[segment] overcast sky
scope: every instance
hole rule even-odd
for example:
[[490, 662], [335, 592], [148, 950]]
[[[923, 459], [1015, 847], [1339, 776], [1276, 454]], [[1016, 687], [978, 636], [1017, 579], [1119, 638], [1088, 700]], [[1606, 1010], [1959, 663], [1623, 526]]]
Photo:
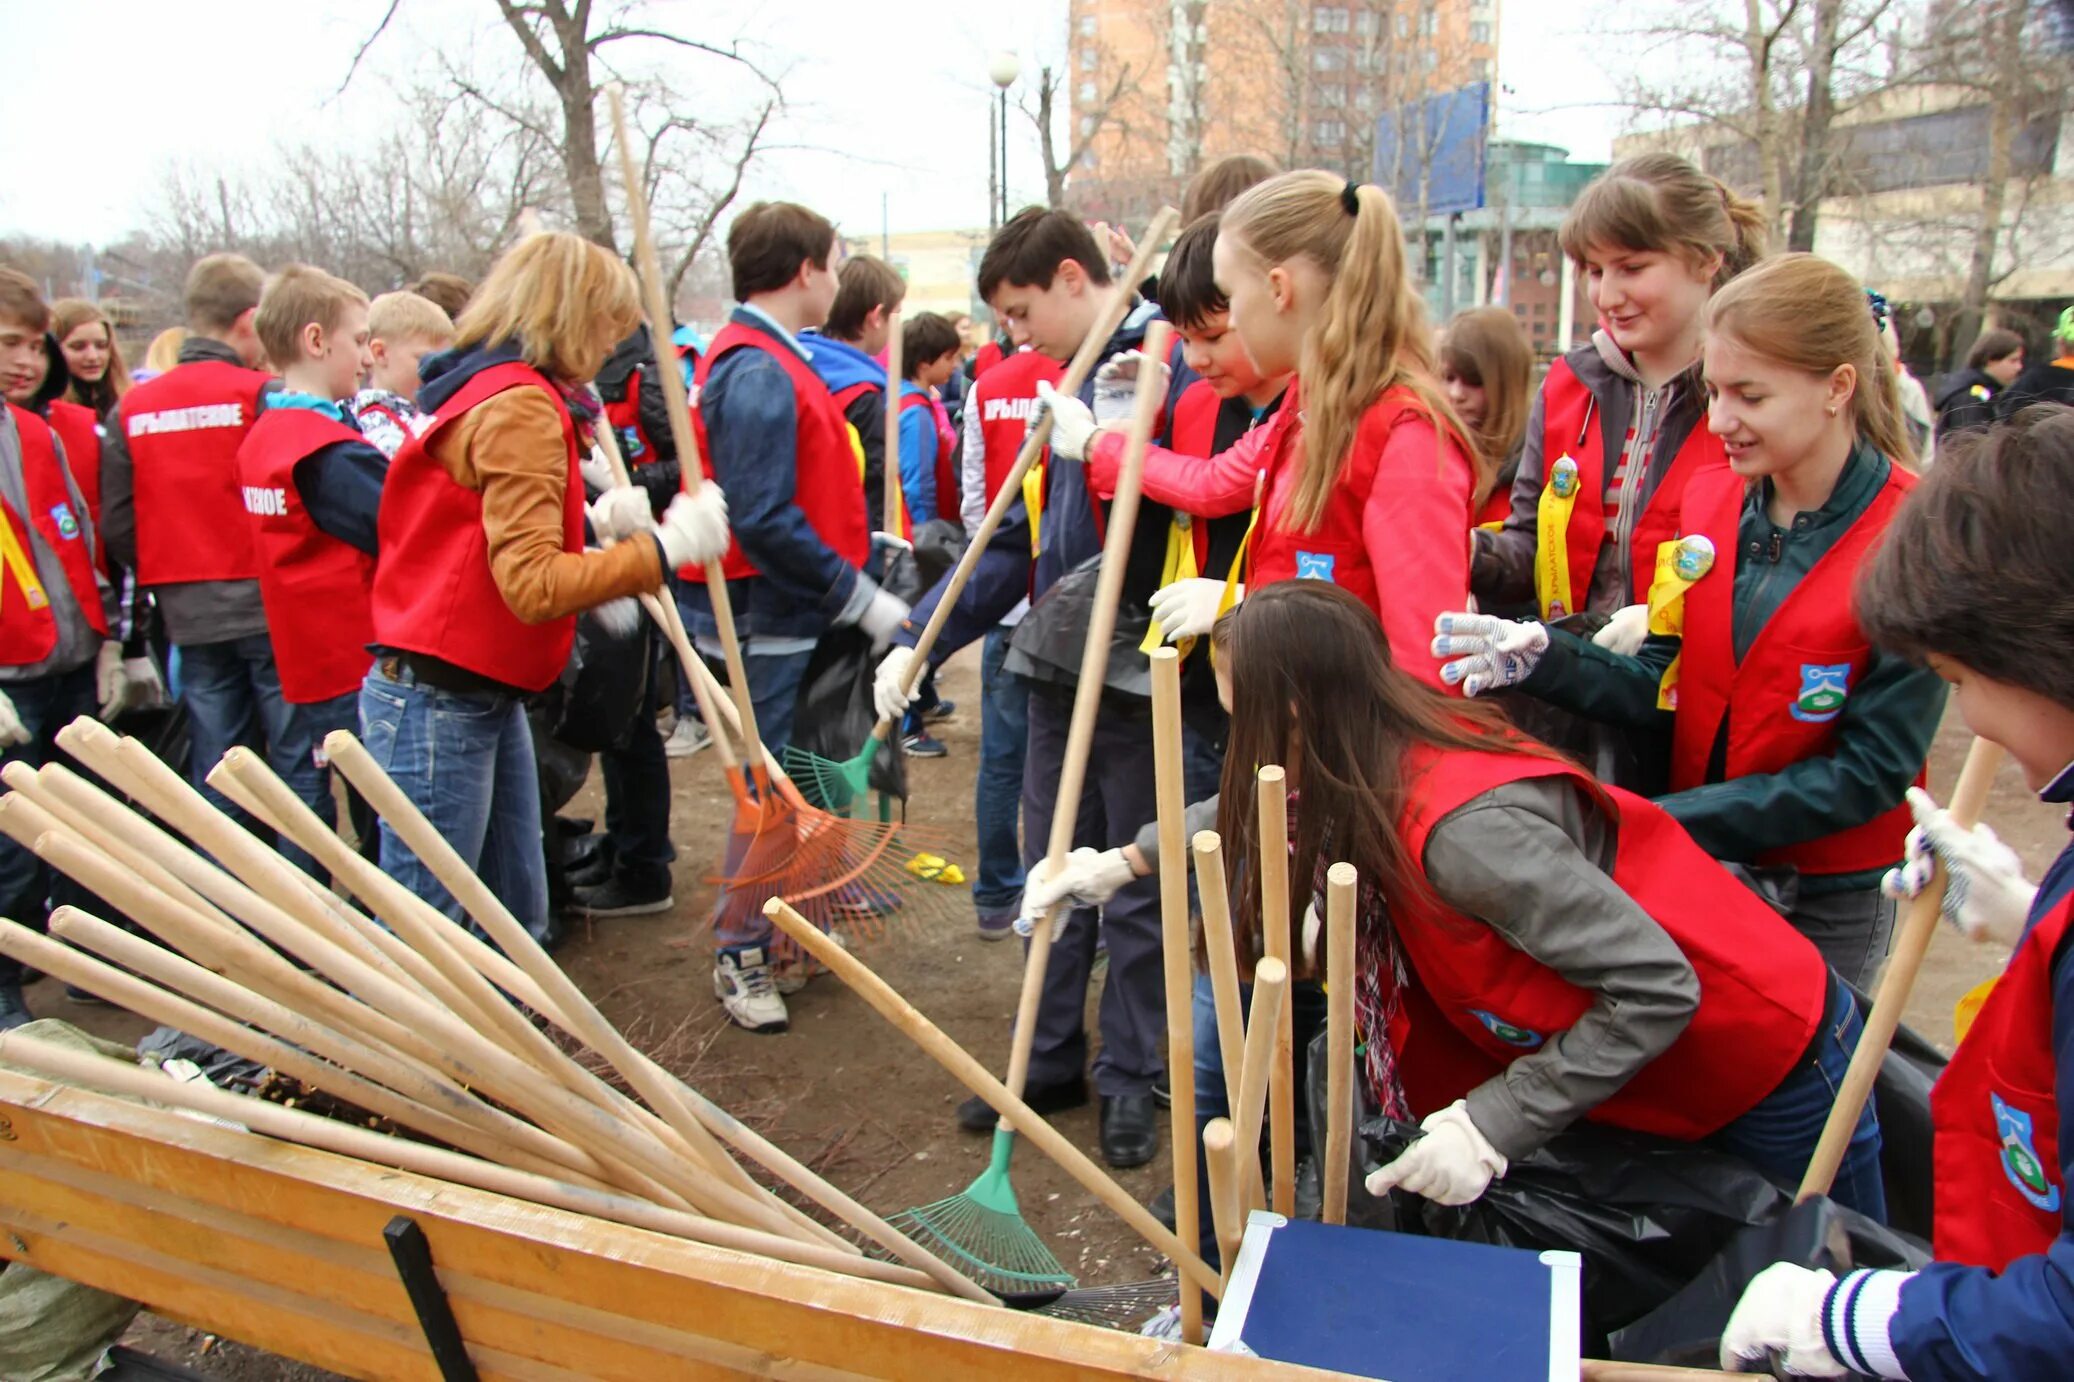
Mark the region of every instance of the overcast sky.
[[[376, 45], [347, 94], [333, 97], [357, 46], [387, 6], [378, 0], [0, 0], [0, 29], [12, 60], [0, 93], [0, 130], [5, 130], [9, 174], [0, 181], [0, 232], [106, 243], [143, 224], [165, 169], [183, 162], [200, 171], [259, 169], [281, 144], [330, 139], [346, 158], [393, 115], [385, 84], [436, 70], [435, 51], [473, 54], [479, 65], [521, 61], [490, 0], [402, 0], [398, 20]], [[766, 66], [785, 71], [784, 90], [795, 111], [779, 150], [753, 170], [744, 200], [773, 195], [808, 201], [857, 234], [880, 229], [882, 198], [894, 231], [951, 228], [985, 223], [990, 51], [1017, 49], [1027, 69], [1062, 59], [1065, 37], [1064, 0], [927, 6], [856, 0], [660, 0], [633, 8], [649, 23], [707, 39], [743, 38]], [[1570, 146], [1577, 158], [1605, 158], [1618, 125], [1611, 78], [1597, 65], [1585, 32], [1612, 4], [1514, 0], [1504, 7], [1500, 57], [1500, 133]], [[629, 43], [618, 51], [634, 65], [663, 72], [700, 108], [724, 110], [746, 95], [722, 65], [677, 54], [661, 45]], [[1013, 201], [1036, 199], [1043, 189], [1033, 128], [1012, 110], [1009, 168]]]

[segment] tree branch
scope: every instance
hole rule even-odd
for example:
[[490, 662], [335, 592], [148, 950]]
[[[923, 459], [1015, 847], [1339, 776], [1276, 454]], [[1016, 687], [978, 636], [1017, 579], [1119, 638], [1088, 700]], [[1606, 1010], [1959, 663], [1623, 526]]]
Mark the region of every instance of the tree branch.
[[390, 0], [387, 9], [373, 31], [359, 44], [350, 63], [346, 74], [332, 94], [333, 99], [344, 93], [373, 44], [380, 38], [396, 15], [402, 0]]

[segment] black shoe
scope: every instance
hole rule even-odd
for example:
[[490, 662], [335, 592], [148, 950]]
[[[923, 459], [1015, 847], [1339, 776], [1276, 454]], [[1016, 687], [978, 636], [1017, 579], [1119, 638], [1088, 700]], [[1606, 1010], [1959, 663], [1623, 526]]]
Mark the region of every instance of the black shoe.
[[67, 984], [64, 988], [64, 994], [68, 1001], [85, 1006], [112, 1007], [108, 1001], [99, 995], [82, 988]]
[[1170, 1073], [1163, 1070], [1153, 1083], [1151, 1094], [1162, 1107], [1172, 1108], [1172, 1094]]
[[575, 892], [576, 906], [591, 917], [639, 916], [667, 912], [675, 905], [667, 877], [658, 887], [640, 888], [632, 886], [622, 877], [615, 877], [593, 887], [578, 887]]
[[[1089, 1097], [1085, 1079], [1077, 1078], [1051, 1084], [1027, 1084], [1024, 1091], [1024, 1100], [1035, 1113], [1045, 1116], [1083, 1107], [1088, 1103]], [[958, 1106], [957, 1120], [960, 1127], [968, 1132], [985, 1133], [993, 1131], [998, 1120], [995, 1110], [977, 1095]]]
[[34, 1019], [25, 1002], [21, 986], [17, 983], [0, 984], [0, 1031], [9, 1030], [22, 1026]]
[[613, 861], [605, 851], [597, 850], [581, 863], [564, 869], [565, 880], [574, 888], [593, 888], [608, 882], [613, 874]]
[[1104, 1161], [1113, 1169], [1127, 1169], [1145, 1164], [1153, 1159], [1158, 1145], [1157, 1102], [1148, 1094], [1104, 1097], [1101, 1102], [1100, 1125], [1100, 1145]]
[[1147, 1203], [1146, 1207], [1151, 1214], [1170, 1231], [1177, 1231], [1177, 1218], [1175, 1206], [1175, 1187], [1169, 1186]]

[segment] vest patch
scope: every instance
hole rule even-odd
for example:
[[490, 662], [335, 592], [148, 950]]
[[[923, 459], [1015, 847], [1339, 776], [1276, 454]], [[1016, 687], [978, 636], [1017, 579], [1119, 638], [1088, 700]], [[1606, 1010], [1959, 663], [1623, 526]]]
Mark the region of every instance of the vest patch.
[[2045, 1212], [2057, 1212], [2061, 1202], [2060, 1188], [2055, 1184], [2036, 1149], [2032, 1116], [2013, 1107], [1991, 1091], [1990, 1097], [1996, 1124], [1997, 1139], [2002, 1147], [2001, 1165], [2009, 1181], [2028, 1202]]
[[1037, 401], [1034, 397], [1024, 396], [1009, 398], [990, 398], [983, 401], [982, 422], [992, 422], [1004, 420], [1028, 420], [1034, 413]]
[[288, 511], [285, 487], [242, 486], [244, 505], [248, 512], [256, 516], [269, 517], [285, 516]]
[[617, 434], [624, 459], [631, 463], [646, 455], [646, 448], [638, 428], [631, 426], [614, 428]]
[[1546, 1039], [1543, 1034], [1511, 1024], [1487, 1011], [1476, 1009], [1470, 1009], [1471, 1014], [1498, 1040], [1508, 1045], [1528, 1049], [1538, 1048]]
[[74, 540], [80, 536], [80, 526], [68, 503], [61, 502], [50, 509], [49, 514], [61, 539]]
[[171, 409], [133, 415], [126, 420], [127, 435], [133, 438], [141, 435], [242, 427], [245, 421], [242, 402]]
[[1801, 687], [1790, 712], [1794, 719], [1807, 723], [1826, 723], [1837, 718], [1848, 696], [1851, 665], [1847, 664], [1801, 664]]
[[1298, 551], [1296, 555], [1296, 578], [1300, 580], [1319, 580], [1334, 583], [1335, 577], [1336, 556], [1332, 554], [1314, 553]]

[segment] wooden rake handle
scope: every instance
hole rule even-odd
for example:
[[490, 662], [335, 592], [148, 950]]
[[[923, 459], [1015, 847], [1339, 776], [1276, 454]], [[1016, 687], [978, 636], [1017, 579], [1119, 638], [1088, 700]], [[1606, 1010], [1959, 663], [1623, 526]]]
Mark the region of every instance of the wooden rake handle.
[[1178, 1238], [1073, 1143], [1035, 1113], [1020, 1098], [859, 959], [831, 940], [781, 899], [773, 898], [765, 904], [766, 915], [798, 944], [836, 974], [877, 1012], [989, 1105], [1092, 1194], [1177, 1265], [1178, 1270], [1215, 1296], [1222, 1283], [1194, 1249]]
[[[1260, 849], [1261, 920], [1264, 955], [1278, 960], [1285, 968], [1292, 966], [1290, 924], [1289, 836], [1286, 774], [1280, 766], [1263, 766], [1256, 774]], [[1269, 1069], [1265, 1073], [1270, 1108], [1269, 1119], [1272, 1160], [1272, 1208], [1276, 1214], [1294, 1216], [1295, 1156], [1294, 1129], [1295, 1107], [1293, 1044], [1293, 1001], [1279, 1002], [1274, 1038], [1268, 1050]]]
[[[1170, 1113], [1176, 1234], [1186, 1242], [1200, 1242], [1201, 1210], [1197, 1192], [1198, 1147], [1194, 1079], [1193, 995], [1188, 882], [1189, 865], [1185, 837], [1185, 797], [1179, 654], [1173, 647], [1160, 647], [1150, 655], [1157, 818], [1160, 848], [1159, 871], [1169, 1070], [1173, 1072]], [[1198, 1292], [1185, 1290], [1179, 1293], [1183, 1342], [1200, 1345], [1204, 1339], [1201, 1299]]]
[[1354, 1065], [1355, 908], [1358, 874], [1353, 865], [1343, 862], [1333, 864], [1327, 872], [1326, 959], [1327, 986], [1328, 1088], [1322, 1186], [1324, 1223], [1345, 1224], [1350, 1170]]

